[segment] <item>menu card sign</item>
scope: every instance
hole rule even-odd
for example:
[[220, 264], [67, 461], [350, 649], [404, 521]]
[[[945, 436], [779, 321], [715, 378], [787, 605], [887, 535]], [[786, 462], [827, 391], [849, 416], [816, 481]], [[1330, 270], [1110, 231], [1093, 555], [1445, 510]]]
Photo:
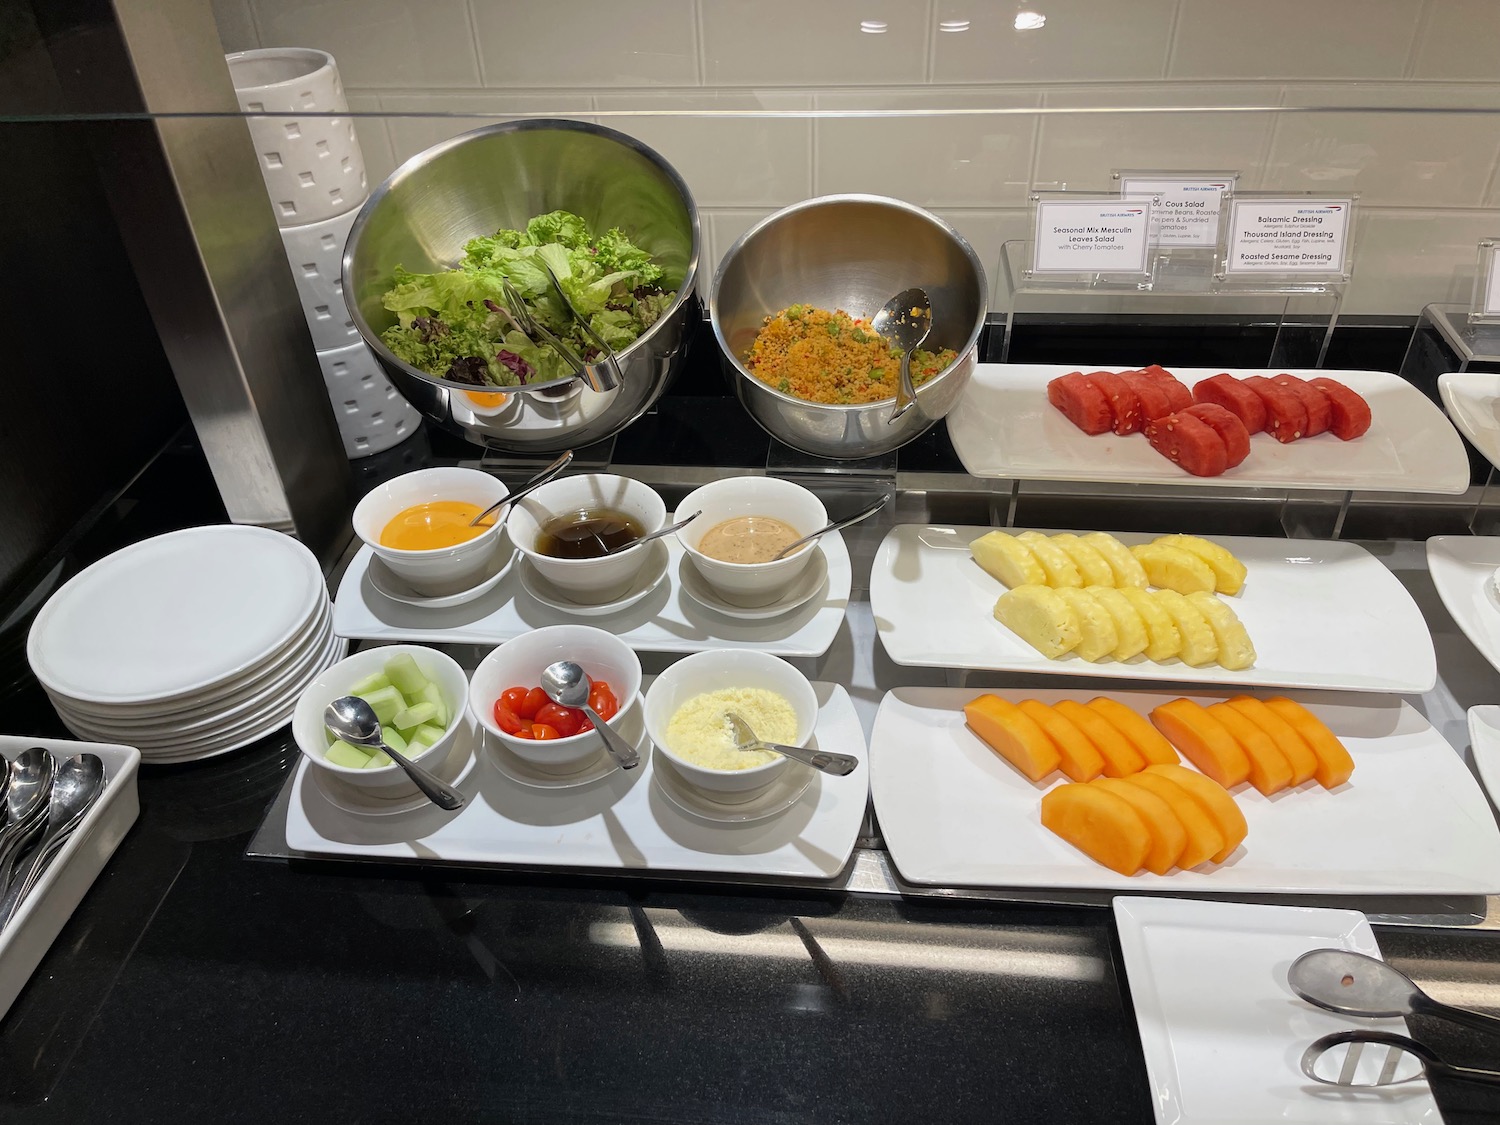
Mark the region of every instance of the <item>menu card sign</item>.
[[1500, 238], [1491, 238], [1480, 241], [1474, 298], [1469, 320], [1476, 323], [1491, 323], [1500, 322], [1500, 253]]
[[1352, 198], [1318, 199], [1307, 197], [1274, 198], [1239, 196], [1231, 198], [1225, 233], [1224, 274], [1266, 274], [1315, 276], [1343, 280], [1346, 274], [1347, 238], [1353, 206]]
[[1153, 196], [1159, 198], [1153, 216], [1152, 242], [1160, 249], [1177, 248], [1213, 249], [1218, 243], [1221, 203], [1225, 193], [1233, 191], [1238, 178], [1238, 172], [1156, 172], [1120, 171], [1115, 174], [1122, 196]]
[[1084, 200], [1037, 199], [1035, 210], [1033, 272], [1037, 274], [1147, 274], [1153, 201], [1149, 199], [1125, 199], [1114, 195]]

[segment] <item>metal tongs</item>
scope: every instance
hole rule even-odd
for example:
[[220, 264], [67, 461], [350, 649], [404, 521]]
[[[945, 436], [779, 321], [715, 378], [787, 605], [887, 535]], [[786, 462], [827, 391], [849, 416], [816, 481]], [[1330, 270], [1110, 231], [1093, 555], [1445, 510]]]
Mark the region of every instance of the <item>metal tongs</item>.
[[[1394, 1018], [1413, 1014], [1430, 1015], [1490, 1034], [1500, 1033], [1500, 1019], [1444, 1004], [1431, 998], [1405, 974], [1376, 958], [1348, 950], [1321, 949], [1302, 954], [1288, 970], [1288, 985], [1305, 1001], [1338, 1014], [1366, 1018]], [[1483, 1083], [1500, 1084], [1500, 1073], [1455, 1066], [1439, 1059], [1433, 1052], [1403, 1035], [1368, 1029], [1340, 1031], [1321, 1037], [1309, 1046], [1301, 1058], [1302, 1073], [1321, 1083], [1350, 1087], [1386, 1086], [1412, 1081], [1429, 1073]], [[1385, 1057], [1377, 1063], [1362, 1056], [1366, 1044], [1386, 1047]]]
[[604, 370], [586, 364], [583, 376], [594, 390], [608, 390], [618, 386], [623, 382], [623, 373], [615, 352], [593, 328], [588, 319], [579, 314], [564, 291], [556, 274], [546, 262], [541, 262], [563, 306], [588, 338], [607, 360], [607, 366]]
[[[614, 390], [620, 383], [619, 368], [613, 352], [604, 346], [604, 351], [613, 366], [605, 367], [587, 364], [572, 348], [537, 319], [526, 306], [523, 298], [508, 279], [502, 278], [501, 283], [508, 307], [504, 310], [519, 331], [536, 343], [550, 345], [562, 358], [576, 377], [591, 389], [600, 392]], [[604, 344], [589, 324], [580, 317], [568, 301], [551, 269], [543, 264], [566, 310], [596, 345]]]

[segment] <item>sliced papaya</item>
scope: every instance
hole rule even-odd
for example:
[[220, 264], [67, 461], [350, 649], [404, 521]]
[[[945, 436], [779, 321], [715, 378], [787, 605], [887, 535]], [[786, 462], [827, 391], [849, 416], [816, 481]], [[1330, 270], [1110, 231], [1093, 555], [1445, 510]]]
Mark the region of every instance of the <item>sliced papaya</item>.
[[1041, 824], [1101, 864], [1126, 876], [1133, 875], [1142, 868], [1152, 843], [1151, 833], [1136, 810], [1121, 797], [1090, 784], [1066, 783], [1048, 791], [1041, 800]]
[[1201, 771], [1227, 789], [1248, 779], [1250, 771], [1249, 760], [1239, 743], [1218, 719], [1194, 701], [1181, 698], [1154, 708], [1149, 718], [1159, 731]]
[[1084, 705], [1072, 700], [1063, 700], [1054, 705], [1054, 710], [1068, 719], [1084, 733], [1104, 758], [1103, 773], [1110, 777], [1123, 777], [1138, 772], [1147, 765], [1145, 758], [1114, 726]]
[[1161, 765], [1148, 767], [1147, 772], [1157, 774], [1178, 785], [1200, 803], [1201, 807], [1214, 819], [1224, 837], [1224, 846], [1210, 858], [1216, 863], [1222, 863], [1246, 838], [1248, 828], [1243, 813], [1228, 790], [1210, 778], [1181, 766]]
[[1032, 781], [1039, 781], [1058, 768], [1060, 761], [1058, 752], [1048, 735], [1029, 717], [1012, 703], [987, 693], [965, 705], [964, 712], [967, 724], [985, 743]]
[[1034, 699], [1026, 699], [1017, 705], [1021, 711], [1036, 722], [1052, 741], [1060, 759], [1060, 770], [1073, 781], [1089, 781], [1104, 772], [1105, 762], [1096, 746], [1075, 724], [1049, 706]]
[[1348, 781], [1355, 767], [1352, 756], [1330, 729], [1302, 705], [1286, 697], [1276, 697], [1265, 701], [1268, 708], [1291, 725], [1313, 750], [1317, 760], [1314, 776], [1320, 785], [1331, 789]]
[[1266, 733], [1275, 743], [1289, 762], [1292, 772], [1291, 785], [1298, 785], [1314, 777], [1317, 771], [1318, 759], [1312, 747], [1294, 727], [1259, 699], [1248, 696], [1238, 696], [1229, 700], [1228, 705], [1242, 714]]
[[1270, 736], [1259, 726], [1228, 703], [1217, 703], [1207, 708], [1208, 713], [1220, 721], [1240, 744], [1245, 753], [1250, 766], [1249, 781], [1261, 793], [1268, 796], [1288, 787], [1292, 782], [1292, 767]]
[[1171, 807], [1184, 829], [1186, 837], [1183, 850], [1177, 860], [1177, 866], [1185, 871], [1198, 866], [1224, 851], [1226, 840], [1218, 822], [1184, 789], [1171, 781], [1148, 770], [1121, 781], [1158, 797]]
[[1163, 875], [1175, 867], [1187, 848], [1187, 833], [1176, 813], [1164, 799], [1142, 787], [1129, 784], [1126, 779], [1097, 778], [1091, 783], [1119, 796], [1134, 808], [1146, 825], [1152, 836], [1152, 843], [1143, 862], [1146, 869], [1154, 874]]
[[1148, 764], [1178, 764], [1180, 759], [1172, 745], [1146, 718], [1129, 707], [1112, 698], [1101, 696], [1089, 701], [1087, 705], [1117, 729], [1132, 743]]

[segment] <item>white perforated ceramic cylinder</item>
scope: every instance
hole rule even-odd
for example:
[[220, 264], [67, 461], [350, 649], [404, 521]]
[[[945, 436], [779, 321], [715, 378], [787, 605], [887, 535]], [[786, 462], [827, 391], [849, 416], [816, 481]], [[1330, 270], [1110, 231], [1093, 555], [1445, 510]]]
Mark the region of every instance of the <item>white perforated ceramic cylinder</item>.
[[355, 458], [383, 451], [410, 437], [420, 423], [420, 415], [392, 386], [373, 355], [362, 342], [317, 354], [348, 457]]
[[335, 62], [326, 52], [305, 48], [273, 48], [232, 53], [226, 56], [241, 109], [249, 116], [246, 120], [279, 225], [286, 227], [317, 223], [357, 209], [368, 194], [366, 170]]
[[314, 224], [282, 228], [281, 236], [314, 344], [319, 351], [345, 347], [361, 341], [342, 295], [341, 260], [348, 234], [358, 213], [357, 208], [343, 215]]

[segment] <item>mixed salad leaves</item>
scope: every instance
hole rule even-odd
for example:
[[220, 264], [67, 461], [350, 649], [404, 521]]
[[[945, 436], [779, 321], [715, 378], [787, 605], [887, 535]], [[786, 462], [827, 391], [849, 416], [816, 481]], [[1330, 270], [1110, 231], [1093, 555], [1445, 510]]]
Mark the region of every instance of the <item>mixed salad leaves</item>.
[[562, 210], [533, 217], [523, 230], [504, 229], [469, 241], [458, 267], [434, 274], [415, 274], [397, 266], [393, 286], [383, 297], [384, 307], [395, 313], [398, 322], [382, 332], [382, 341], [403, 361], [430, 374], [478, 387], [511, 387], [569, 377], [573, 371], [551, 345], [535, 343], [519, 330], [508, 311], [502, 280], [508, 280], [524, 301], [528, 312], [590, 363], [600, 354], [559, 300], [542, 265], [550, 266], [573, 308], [617, 353], [658, 321], [677, 295], [661, 287], [662, 269], [616, 227], [595, 236], [581, 217]]

